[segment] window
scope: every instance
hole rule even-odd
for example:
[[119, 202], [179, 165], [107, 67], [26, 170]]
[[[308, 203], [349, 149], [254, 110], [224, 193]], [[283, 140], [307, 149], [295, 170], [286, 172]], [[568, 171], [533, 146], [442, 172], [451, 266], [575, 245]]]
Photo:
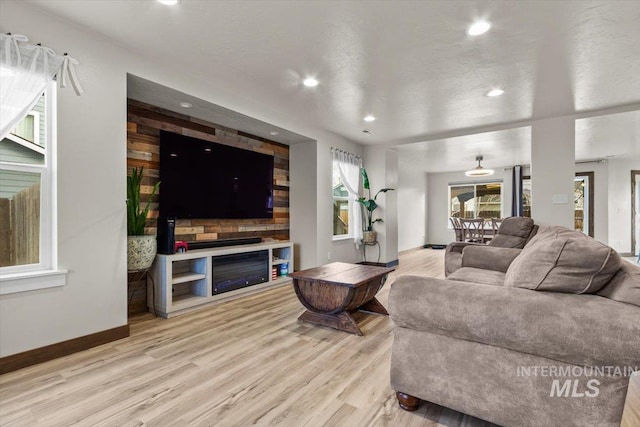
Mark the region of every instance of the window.
[[500, 218], [502, 215], [502, 182], [489, 182], [491, 183], [473, 184], [449, 184], [449, 216], [463, 218]]
[[349, 218], [351, 210], [348, 190], [345, 187], [337, 167], [337, 163], [333, 161], [333, 178], [332, 183], [333, 205], [333, 237], [352, 237], [349, 226]]
[[3, 281], [0, 287], [0, 294], [64, 285], [64, 272], [57, 271], [54, 200], [55, 182], [55, 131], [55, 84], [51, 83], [32, 110], [0, 144], [0, 239], [3, 243], [0, 247], [0, 271]]

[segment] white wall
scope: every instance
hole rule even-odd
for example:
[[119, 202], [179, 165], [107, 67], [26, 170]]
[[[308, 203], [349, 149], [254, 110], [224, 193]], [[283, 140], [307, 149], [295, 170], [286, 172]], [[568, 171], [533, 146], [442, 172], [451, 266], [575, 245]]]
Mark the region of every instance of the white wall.
[[433, 244], [447, 244], [455, 240], [455, 235], [450, 226], [448, 218], [449, 214], [448, 209], [448, 186], [453, 183], [457, 184], [462, 183], [480, 183], [494, 181], [502, 181], [502, 217], [511, 216], [511, 208], [512, 174], [511, 169], [494, 168], [495, 174], [482, 180], [466, 177], [463, 171], [443, 173], [428, 173], [427, 190], [428, 197], [427, 216], [429, 220], [427, 229], [428, 243]]
[[[608, 201], [609, 197], [608, 193], [609, 189], [608, 181], [609, 171], [609, 163], [598, 163], [594, 162], [592, 163], [576, 164], [575, 168], [575, 172], [594, 172], [594, 178], [594, 239], [599, 241], [608, 244], [608, 230], [609, 224], [608, 217], [609, 205]], [[535, 212], [534, 217], [535, 220]]]
[[[326, 213], [326, 218], [308, 218], [317, 222], [318, 236], [317, 248], [331, 248], [331, 230], [330, 165], [328, 147], [343, 145], [357, 152], [357, 146], [323, 130], [305, 125], [262, 97], [264, 89], [237, 76], [237, 81], [215, 79], [214, 71], [185, 70], [173, 61], [170, 54], [165, 57], [149, 59], [138, 53], [128, 51], [86, 28], [45, 13], [33, 6], [22, 2], [2, 2], [0, 30], [23, 34], [60, 52], [68, 52], [80, 61], [79, 73], [86, 93], [78, 98], [70, 88], [58, 92], [58, 206], [59, 266], [69, 271], [65, 287], [0, 296], [0, 357], [120, 326], [127, 324], [126, 227], [126, 74], [130, 73], [306, 136], [317, 141], [317, 153], [326, 150], [317, 166], [319, 170], [326, 168], [329, 178], [316, 186], [317, 212]], [[291, 239], [295, 242], [300, 229], [297, 225]], [[309, 239], [304, 231], [301, 240], [307, 245]], [[294, 212], [297, 207], [293, 202], [290, 209]], [[322, 197], [318, 197], [318, 189], [323, 190]]]
[[127, 324], [126, 233], [125, 200], [126, 172], [126, 74], [121, 65], [126, 56], [112, 45], [98, 41], [39, 13], [32, 13], [30, 8], [16, 2], [3, 2], [0, 23], [1, 29], [28, 35], [30, 39], [55, 48], [59, 52], [68, 51], [82, 62], [81, 72], [85, 95], [77, 98], [71, 88], [58, 91], [58, 231], [59, 265], [69, 271], [65, 287], [0, 296], [0, 357]]
[[397, 194], [398, 216], [398, 250], [401, 251], [422, 247], [427, 241], [427, 174], [424, 172], [399, 161], [398, 168], [398, 181]]
[[623, 160], [609, 159], [608, 164], [609, 173], [608, 186], [608, 244], [617, 251], [623, 253], [631, 253], [631, 211], [632, 207], [631, 192], [631, 170], [640, 170], [640, 159]]
[[[532, 215], [537, 224], [544, 225], [559, 225], [573, 229], [574, 221], [574, 204], [573, 200], [574, 188], [575, 144], [575, 123], [573, 118], [565, 117], [536, 120], [532, 125], [531, 139], [532, 137], [531, 152]], [[555, 198], [564, 197], [561, 203]]]

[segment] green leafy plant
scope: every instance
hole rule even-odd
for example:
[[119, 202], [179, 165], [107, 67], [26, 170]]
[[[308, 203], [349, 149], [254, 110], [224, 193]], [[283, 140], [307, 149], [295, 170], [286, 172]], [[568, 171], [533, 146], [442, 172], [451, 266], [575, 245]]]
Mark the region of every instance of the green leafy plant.
[[127, 232], [129, 236], [135, 236], [144, 235], [144, 229], [151, 202], [159, 187], [159, 182], [154, 185], [150, 196], [144, 208], [141, 207], [141, 186], [144, 168], [134, 168], [130, 176], [127, 176]]
[[379, 194], [395, 190], [392, 188], [384, 188], [378, 191], [372, 199], [370, 185], [367, 173], [365, 168], [361, 168], [361, 173], [363, 180], [363, 188], [368, 191], [368, 198], [364, 197], [360, 197], [357, 201], [364, 206], [366, 214], [367, 221], [364, 228], [364, 231], [373, 231], [373, 225], [377, 222], [383, 222], [382, 218], [373, 219], [373, 213], [378, 207], [376, 200]]

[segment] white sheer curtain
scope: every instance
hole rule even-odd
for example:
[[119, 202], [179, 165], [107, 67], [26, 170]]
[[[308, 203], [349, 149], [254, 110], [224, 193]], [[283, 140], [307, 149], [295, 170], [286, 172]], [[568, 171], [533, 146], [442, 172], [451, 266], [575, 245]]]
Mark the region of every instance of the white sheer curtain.
[[349, 227], [353, 232], [354, 242], [358, 247], [361, 242], [363, 234], [362, 225], [362, 215], [361, 206], [357, 201], [359, 196], [358, 192], [359, 188], [360, 169], [362, 166], [362, 159], [358, 156], [336, 148], [331, 148], [333, 163], [338, 169], [342, 181], [349, 194], [349, 200], [351, 208], [349, 214]]
[[67, 80], [70, 79], [78, 95], [82, 94], [82, 89], [77, 78], [74, 67], [78, 62], [66, 55], [57, 55], [52, 49], [38, 45], [28, 44], [28, 37], [21, 35], [0, 34], [0, 140], [6, 137], [9, 133], [31, 110], [43, 92], [46, 86], [63, 67], [60, 83], [63, 88], [66, 84]]

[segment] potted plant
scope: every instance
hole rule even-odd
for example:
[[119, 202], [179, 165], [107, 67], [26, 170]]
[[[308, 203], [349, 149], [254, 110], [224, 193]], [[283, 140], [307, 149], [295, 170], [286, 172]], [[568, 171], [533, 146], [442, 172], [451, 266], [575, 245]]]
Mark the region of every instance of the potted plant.
[[155, 195], [159, 186], [159, 182], [154, 185], [150, 196], [144, 208], [142, 208], [140, 199], [141, 191], [141, 186], [144, 168], [134, 168], [130, 176], [127, 176], [127, 226], [128, 242], [127, 253], [127, 266], [129, 272], [142, 271], [147, 270], [152, 264], [156, 254], [157, 246], [156, 237], [152, 235], [145, 235], [144, 230], [151, 201]]
[[375, 243], [377, 239], [377, 234], [373, 229], [373, 225], [377, 222], [383, 222], [382, 218], [373, 219], [373, 213], [378, 207], [376, 200], [379, 194], [395, 190], [392, 188], [384, 188], [378, 191], [372, 199], [370, 185], [367, 173], [365, 168], [361, 168], [361, 173], [363, 180], [363, 188], [368, 191], [368, 198], [364, 197], [360, 197], [357, 201], [365, 208], [366, 222], [363, 228], [363, 243]]

